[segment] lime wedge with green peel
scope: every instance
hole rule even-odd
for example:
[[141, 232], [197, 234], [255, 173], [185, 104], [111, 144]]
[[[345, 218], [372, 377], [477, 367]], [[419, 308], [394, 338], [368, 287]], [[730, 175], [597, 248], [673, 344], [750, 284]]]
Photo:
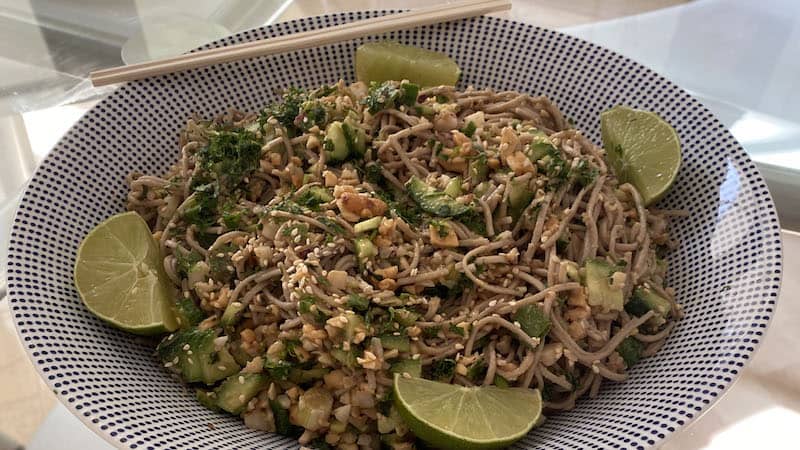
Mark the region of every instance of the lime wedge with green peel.
[[651, 204], [662, 198], [671, 187], [675, 180], [681, 163], [681, 153], [680, 142], [676, 132], [669, 124], [653, 112], [638, 110], [623, 106], [617, 106], [601, 113], [601, 132], [603, 144], [615, 172], [622, 183], [628, 182], [637, 188], [646, 204]]
[[424, 87], [444, 85], [455, 85], [460, 75], [460, 69], [452, 59], [445, 54], [425, 49], [387, 41], [367, 43], [357, 48], [355, 56], [355, 63], [357, 79], [366, 83], [393, 80], [399, 81], [404, 79]]
[[175, 330], [178, 325], [171, 308], [171, 290], [164, 271], [158, 245], [153, 238], [145, 221], [136, 212], [128, 212], [111, 217], [97, 226], [85, 237], [78, 251], [74, 272], [75, 285], [84, 303], [93, 314], [116, 327], [129, 332], [144, 335], [153, 335]]
[[492, 449], [505, 447], [522, 438], [536, 425], [540, 423], [542, 403], [539, 391], [521, 388], [500, 388], [495, 386], [467, 387], [431, 381], [419, 378], [406, 378], [396, 374], [394, 381], [394, 403], [406, 424], [415, 435], [434, 447], [441, 448], [476, 449]]

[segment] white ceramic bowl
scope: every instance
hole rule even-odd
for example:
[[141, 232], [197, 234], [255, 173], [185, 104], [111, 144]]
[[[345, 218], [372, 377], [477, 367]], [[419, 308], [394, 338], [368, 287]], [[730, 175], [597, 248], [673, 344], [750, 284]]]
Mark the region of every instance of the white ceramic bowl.
[[[178, 158], [177, 136], [187, 117], [194, 113], [210, 118], [232, 106], [253, 112], [276, 98], [276, 91], [289, 86], [316, 86], [354, 77], [352, 60], [355, 48], [367, 40], [390, 38], [451, 54], [463, 70], [462, 84], [547, 95], [597, 143], [599, 139], [599, 112], [620, 103], [657, 112], [675, 127], [683, 143], [684, 161], [677, 183], [661, 206], [689, 209], [691, 216], [676, 221], [673, 229], [682, 246], [671, 255], [670, 285], [674, 286], [687, 314], [657, 356], [646, 359], [632, 370], [628, 383], [606, 384], [599, 398], [581, 401], [575, 410], [554, 416], [516, 446], [526, 448], [646, 448], [654, 445], [701, 414], [731, 385], [758, 346], [775, 308], [782, 271], [778, 218], [765, 183], [741, 147], [708, 110], [677, 86], [629, 59], [579, 39], [517, 22], [484, 17], [355, 40], [339, 44], [153, 78], [124, 85], [85, 115], [65, 136], [37, 170], [22, 199], [10, 238], [8, 281], [12, 313], [21, 338], [36, 367], [61, 400], [84, 423], [116, 446], [134, 448], [257, 448], [296, 447], [294, 440], [246, 429], [238, 418], [213, 413], [199, 405], [190, 392], [168, 375], [152, 355], [153, 344], [108, 327], [85, 310], [72, 283], [73, 260], [80, 241], [93, 226], [122, 209], [126, 191], [125, 176], [133, 171], [161, 174]], [[381, 14], [377, 12], [357, 12], [308, 18], [245, 32], [211, 45], [219, 46], [322, 27]]]

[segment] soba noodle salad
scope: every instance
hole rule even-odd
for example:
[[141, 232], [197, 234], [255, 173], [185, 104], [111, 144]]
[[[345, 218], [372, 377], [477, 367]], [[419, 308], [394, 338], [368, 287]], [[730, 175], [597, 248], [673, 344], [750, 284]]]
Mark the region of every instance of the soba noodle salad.
[[160, 249], [164, 271], [179, 297], [175, 306], [180, 328], [163, 338], [156, 351], [165, 368], [196, 388], [200, 403], [241, 416], [247, 427], [297, 437], [303, 446], [413, 449], [416, 439], [392, 402], [393, 377], [418, 378], [465, 386], [538, 388], [546, 411], [570, 410], [583, 395], [596, 396], [604, 383], [625, 381], [632, 366], [658, 351], [682, 314], [673, 290], [665, 285], [668, 251], [677, 245], [669, 236], [669, 219], [680, 212], [647, 208], [638, 189], [614, 176], [605, 151], [588, 139], [546, 98], [517, 92], [443, 86], [422, 89], [409, 81], [339, 83], [314, 89], [290, 88], [279, 101], [256, 113], [231, 112], [211, 120], [190, 118], [180, 136], [180, 158], [166, 174], [131, 174], [127, 206], [145, 220]]

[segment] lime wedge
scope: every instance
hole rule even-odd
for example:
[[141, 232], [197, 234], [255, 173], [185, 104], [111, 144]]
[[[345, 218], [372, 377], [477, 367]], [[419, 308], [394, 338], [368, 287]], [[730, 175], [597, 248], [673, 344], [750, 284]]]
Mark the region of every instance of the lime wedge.
[[637, 188], [646, 204], [654, 203], [663, 197], [675, 181], [681, 162], [681, 153], [680, 142], [676, 132], [669, 124], [653, 112], [638, 110], [623, 106], [617, 106], [601, 113], [601, 132], [603, 144], [614, 170], [621, 182], [628, 182]]
[[425, 49], [387, 41], [367, 43], [357, 48], [355, 56], [355, 63], [357, 79], [366, 83], [393, 80], [399, 81], [404, 79], [423, 86], [455, 85], [460, 75], [460, 70], [456, 63], [445, 54]]
[[151, 335], [176, 330], [177, 322], [171, 309], [171, 292], [163, 267], [159, 249], [145, 222], [135, 211], [116, 215], [99, 224], [85, 237], [78, 251], [74, 272], [75, 285], [84, 303], [91, 312], [101, 319], [120, 329], [136, 334]]
[[467, 387], [431, 381], [419, 378], [405, 378], [397, 374], [394, 379], [394, 402], [401, 416], [414, 434], [436, 448], [479, 449], [492, 449], [505, 447], [525, 436], [534, 426], [540, 423], [542, 403], [539, 391], [520, 388], [501, 388], [493, 386]]

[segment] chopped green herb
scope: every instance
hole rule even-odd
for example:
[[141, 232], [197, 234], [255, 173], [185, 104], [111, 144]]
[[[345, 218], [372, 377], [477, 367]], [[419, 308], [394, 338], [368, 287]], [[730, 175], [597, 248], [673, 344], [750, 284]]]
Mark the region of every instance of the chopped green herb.
[[365, 312], [369, 308], [370, 300], [357, 294], [349, 294], [347, 302], [347, 307], [357, 312]]
[[616, 350], [625, 362], [626, 366], [629, 368], [636, 364], [641, 358], [642, 353], [644, 349], [644, 345], [640, 341], [633, 337], [626, 337], [619, 345]]
[[385, 109], [395, 108], [401, 105], [413, 106], [416, 102], [419, 86], [412, 83], [402, 83], [397, 87], [394, 82], [388, 81], [381, 83], [371, 82], [367, 97], [362, 101], [368, 108], [369, 112], [373, 114]]
[[446, 359], [435, 361], [431, 364], [429, 371], [430, 371], [429, 378], [441, 382], [450, 382], [455, 372], [456, 361], [447, 357]]
[[270, 376], [272, 378], [275, 380], [287, 380], [289, 376], [290, 369], [295, 365], [291, 363], [283, 360], [267, 360], [264, 364], [264, 368]]
[[477, 128], [474, 122], [473, 121], [469, 121], [465, 126], [462, 132], [465, 136], [469, 137], [473, 137], [474, 134]]
[[449, 331], [463, 337], [465, 336], [465, 332], [464, 328], [456, 326], [456, 325], [451, 323], [449, 326]]
[[430, 326], [432, 327], [428, 327], [422, 328], [422, 334], [425, 339], [433, 339], [437, 337], [441, 330], [441, 326]]
[[514, 320], [519, 323], [523, 331], [531, 337], [540, 338], [544, 337], [548, 333], [551, 324], [549, 319], [537, 305], [524, 305], [518, 309], [514, 315]]

